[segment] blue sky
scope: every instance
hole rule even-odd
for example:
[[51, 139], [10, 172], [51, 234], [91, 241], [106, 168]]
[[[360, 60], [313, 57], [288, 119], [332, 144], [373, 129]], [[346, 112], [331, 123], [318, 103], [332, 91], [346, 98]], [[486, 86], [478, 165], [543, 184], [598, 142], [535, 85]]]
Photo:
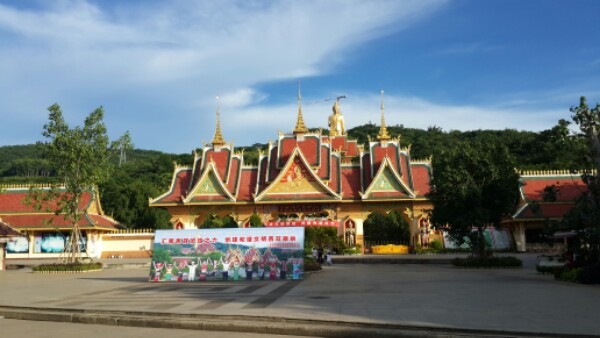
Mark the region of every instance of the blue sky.
[[379, 120], [380, 90], [385, 90], [386, 122], [420, 129], [435, 125], [445, 130], [500, 129], [509, 128], [538, 131], [551, 128], [561, 118], [570, 119], [569, 109], [584, 94], [592, 104], [600, 101], [600, 1], [469, 0], [447, 1], [155, 1], [0, 1], [0, 145], [26, 144], [42, 140], [41, 130], [48, 117], [47, 107], [58, 102], [71, 125], [81, 124], [85, 116], [99, 105], [105, 107], [105, 121], [113, 139], [129, 129], [136, 147], [175, 153], [186, 153], [212, 140], [215, 124], [216, 96], [220, 97], [222, 129], [225, 139], [241, 146], [275, 139], [278, 131], [291, 132], [297, 115], [297, 80], [301, 81], [304, 118], [308, 127], [325, 127], [333, 102], [323, 100], [346, 94], [341, 104], [347, 128]]

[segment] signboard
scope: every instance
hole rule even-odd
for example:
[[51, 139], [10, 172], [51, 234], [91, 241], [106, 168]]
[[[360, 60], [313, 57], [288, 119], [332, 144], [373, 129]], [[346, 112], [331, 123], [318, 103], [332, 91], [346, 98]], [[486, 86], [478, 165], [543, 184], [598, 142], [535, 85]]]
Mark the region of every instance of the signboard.
[[296, 227], [317, 226], [321, 227], [322, 226], [339, 227], [339, 221], [319, 220], [305, 220], [303, 221], [272, 221], [264, 222], [265, 227]]
[[282, 227], [280, 228], [238, 228], [214, 229], [157, 230], [155, 235], [152, 262], [150, 270], [150, 281], [159, 282], [189, 282], [213, 280], [248, 280], [259, 279], [263, 280], [296, 279], [302, 279], [304, 270], [304, 227]]

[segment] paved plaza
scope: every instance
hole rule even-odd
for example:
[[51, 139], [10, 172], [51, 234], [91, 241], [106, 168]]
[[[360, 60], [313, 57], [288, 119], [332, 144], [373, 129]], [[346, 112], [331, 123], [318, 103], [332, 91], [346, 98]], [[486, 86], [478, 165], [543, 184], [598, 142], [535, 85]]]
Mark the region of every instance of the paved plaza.
[[[529, 263], [523, 269], [505, 270], [460, 270], [445, 264], [334, 264], [320, 272], [309, 274], [304, 281], [263, 281], [168, 283], [147, 283], [149, 268], [106, 269], [102, 271], [82, 274], [34, 274], [25, 269], [0, 273], [0, 315], [35, 320], [37, 315], [60, 321], [91, 322], [124, 325], [134, 317], [146, 323], [131, 325], [227, 330], [229, 324], [233, 331], [321, 336], [315, 333], [316, 326], [322, 328], [322, 336], [356, 332], [357, 337], [364, 334], [415, 335], [420, 332], [425, 336], [453, 335], [564, 336], [571, 335], [594, 336], [600, 334], [600, 287], [557, 282], [550, 276], [537, 274]], [[119, 316], [134, 316], [118, 321]], [[162, 321], [168, 324], [154, 325]]]

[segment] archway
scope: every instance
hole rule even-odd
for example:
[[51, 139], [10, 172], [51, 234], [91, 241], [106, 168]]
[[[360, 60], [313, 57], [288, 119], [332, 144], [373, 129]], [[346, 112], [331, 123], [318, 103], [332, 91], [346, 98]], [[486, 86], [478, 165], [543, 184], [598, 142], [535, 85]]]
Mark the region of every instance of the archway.
[[364, 235], [365, 249], [371, 247], [372, 245], [391, 244], [401, 244], [408, 245], [410, 241], [410, 226], [400, 211], [392, 211], [388, 214], [376, 211], [369, 215], [369, 217], [363, 222]]

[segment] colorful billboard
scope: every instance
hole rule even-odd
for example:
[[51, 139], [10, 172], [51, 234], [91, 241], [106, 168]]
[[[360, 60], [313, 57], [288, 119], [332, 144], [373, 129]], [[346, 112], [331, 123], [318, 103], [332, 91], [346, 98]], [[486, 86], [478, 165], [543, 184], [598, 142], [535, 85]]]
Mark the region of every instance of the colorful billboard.
[[152, 262], [150, 270], [150, 281], [159, 282], [173, 282], [217, 280], [250, 280], [257, 279], [261, 280], [302, 279], [304, 271], [304, 227], [279, 227], [277, 228], [238, 228], [214, 229], [157, 230], [155, 235]]

